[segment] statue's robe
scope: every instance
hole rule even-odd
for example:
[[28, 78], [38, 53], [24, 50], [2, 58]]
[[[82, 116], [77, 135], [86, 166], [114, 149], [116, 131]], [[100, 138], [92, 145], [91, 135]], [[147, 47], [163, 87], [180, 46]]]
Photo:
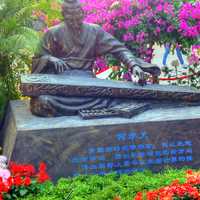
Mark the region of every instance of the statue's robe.
[[[56, 74], [60, 74], [53, 65], [48, 62], [48, 57], [53, 56], [64, 60], [67, 65], [67, 70], [63, 73], [74, 76], [93, 76], [92, 68], [96, 58], [107, 54], [111, 54], [119, 60], [125, 65], [130, 68], [136, 64], [142, 67], [144, 71], [149, 72], [154, 75], [159, 75], [161, 69], [151, 64], [147, 63], [140, 59], [134, 57], [130, 51], [121, 43], [111, 35], [103, 30], [99, 25], [83, 23], [81, 33], [78, 43], [71, 30], [65, 24], [61, 24], [52, 28], [44, 35], [38, 54], [33, 58], [32, 73]], [[67, 97], [43, 95], [31, 99], [31, 109], [34, 114], [42, 116], [53, 116], [72, 115], [76, 114], [78, 110], [85, 109], [99, 109], [104, 108], [118, 104], [121, 100], [115, 100], [107, 98], [91, 97]]]

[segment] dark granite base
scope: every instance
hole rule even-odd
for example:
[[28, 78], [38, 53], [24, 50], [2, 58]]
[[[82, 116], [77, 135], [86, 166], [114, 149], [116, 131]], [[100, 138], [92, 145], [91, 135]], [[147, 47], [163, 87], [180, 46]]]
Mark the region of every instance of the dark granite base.
[[195, 168], [200, 167], [199, 147], [200, 145], [200, 106], [187, 107], [181, 108], [156, 108], [142, 113], [131, 119], [115, 118], [88, 120], [82, 120], [78, 117], [39, 118], [32, 115], [29, 110], [29, 101], [12, 101], [10, 104], [10, 110], [7, 124], [4, 128], [5, 135], [4, 144], [4, 153], [12, 160], [22, 163], [32, 163], [37, 165], [41, 160], [47, 163], [50, 175], [55, 179], [80, 174], [102, 174], [114, 171], [120, 173], [127, 173], [149, 169], [156, 172], [161, 170], [167, 166], [178, 167], [189, 166]]

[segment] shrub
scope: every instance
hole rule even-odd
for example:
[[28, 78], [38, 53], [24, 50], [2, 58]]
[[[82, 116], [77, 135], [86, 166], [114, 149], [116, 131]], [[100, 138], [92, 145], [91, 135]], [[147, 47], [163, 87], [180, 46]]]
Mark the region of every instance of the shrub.
[[0, 87], [4, 89], [9, 100], [19, 98], [19, 91], [17, 87], [19, 82], [19, 74], [25, 71], [27, 71], [31, 61], [31, 57], [36, 48], [39, 38], [38, 33], [31, 28], [32, 24], [31, 18], [32, 10], [37, 8], [39, 4], [38, 4], [36, 0], [2, 0], [0, 4]]
[[110, 174], [103, 176], [94, 175], [88, 176], [80, 176], [73, 178], [64, 179], [64, 178], [59, 179], [56, 185], [52, 185], [52, 184], [48, 182], [43, 185], [43, 190], [39, 193], [35, 195], [30, 195], [22, 200], [111, 200], [118, 196], [122, 200], [133, 200], [133, 198], [137, 192], [145, 190], [153, 190], [165, 186], [169, 185], [174, 179], [179, 179], [182, 184], [186, 180], [184, 170], [175, 170], [169, 169], [162, 173], [154, 174], [148, 171], [140, 172], [130, 175], [125, 175]]

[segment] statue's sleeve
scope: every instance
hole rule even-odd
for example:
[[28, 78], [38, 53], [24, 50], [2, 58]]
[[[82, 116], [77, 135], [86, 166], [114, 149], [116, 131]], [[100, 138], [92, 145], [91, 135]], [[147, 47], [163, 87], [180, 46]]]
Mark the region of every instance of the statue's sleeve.
[[53, 55], [52, 49], [53, 43], [53, 36], [51, 32], [49, 31], [46, 33], [45, 33], [39, 45], [36, 53], [32, 60], [32, 73], [41, 73], [45, 71], [45, 67], [46, 67], [48, 61], [48, 57]]
[[100, 56], [111, 53], [114, 57], [121, 61], [123, 64], [129, 68], [131, 68], [135, 65], [137, 65], [139, 66], [145, 71], [155, 75], [159, 75], [160, 73], [160, 68], [152, 64], [148, 63], [141, 59], [134, 56], [131, 51], [126, 48], [123, 44], [110, 34], [106, 32], [101, 28], [99, 28], [97, 35], [96, 55], [99, 56]]

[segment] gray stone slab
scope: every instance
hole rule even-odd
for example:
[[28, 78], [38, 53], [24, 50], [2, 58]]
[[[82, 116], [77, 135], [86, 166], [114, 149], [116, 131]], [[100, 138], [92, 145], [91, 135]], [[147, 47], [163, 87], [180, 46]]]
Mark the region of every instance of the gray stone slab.
[[22, 163], [32, 163], [37, 165], [41, 161], [46, 161], [50, 175], [55, 179], [61, 177], [73, 176], [79, 174], [102, 174], [114, 171], [120, 173], [127, 173], [149, 169], [156, 172], [161, 170], [167, 166], [179, 167], [188, 166], [196, 168], [200, 166], [199, 150], [200, 140], [199, 123], [200, 125], [200, 106], [173, 108], [166, 108], [158, 107], [140, 114], [130, 119], [116, 118], [112, 118], [89, 120], [83, 120], [77, 116], [69, 117], [47, 118], [42, 118], [34, 116], [29, 112], [29, 101], [12, 101], [10, 104], [10, 110], [7, 124], [4, 129], [5, 133], [4, 146], [4, 153], [12, 160]]

